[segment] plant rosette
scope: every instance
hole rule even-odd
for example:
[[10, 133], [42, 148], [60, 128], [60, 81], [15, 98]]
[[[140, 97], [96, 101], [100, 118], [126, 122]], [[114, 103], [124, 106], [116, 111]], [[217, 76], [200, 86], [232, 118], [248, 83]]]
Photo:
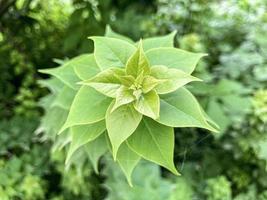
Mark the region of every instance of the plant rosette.
[[94, 53], [79, 56], [69, 61], [57, 68], [41, 70], [40, 71], [54, 76], [64, 85], [55, 96], [52, 105], [64, 107], [68, 112], [65, 121], [58, 134], [69, 134], [71, 139], [67, 140], [69, 144], [66, 163], [70, 163], [78, 149], [85, 151], [97, 172], [98, 159], [109, 151], [123, 171], [130, 185], [132, 171], [141, 159], [149, 160], [166, 168], [175, 174], [179, 174], [173, 162], [174, 142], [174, 127], [200, 127], [217, 133], [218, 126], [207, 116], [196, 99], [184, 85], [194, 81], [201, 80], [191, 75], [200, 59], [207, 54], [189, 52], [173, 47], [175, 32], [165, 36], [148, 38], [135, 43], [131, 39], [113, 32], [108, 26], [105, 37], [98, 36], [89, 38], [94, 41]]

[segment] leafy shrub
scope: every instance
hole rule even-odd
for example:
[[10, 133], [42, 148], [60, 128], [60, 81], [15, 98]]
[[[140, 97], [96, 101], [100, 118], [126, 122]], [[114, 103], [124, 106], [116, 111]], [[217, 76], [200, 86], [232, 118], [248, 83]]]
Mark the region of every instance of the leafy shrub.
[[[107, 183], [110, 187], [108, 197], [121, 198], [115, 195], [120, 193], [127, 200], [127, 194], [137, 190], [144, 194], [139, 198], [146, 197], [146, 192], [156, 194], [156, 198], [162, 194], [168, 199], [170, 193], [172, 198], [207, 199], [229, 191], [229, 185], [219, 181], [218, 177], [224, 177], [231, 183], [232, 199], [239, 200], [266, 199], [266, 157], [266, 125], [264, 116], [266, 81], [266, 27], [267, 17], [266, 13], [267, 3], [261, 0], [217, 1], [196, 0], [192, 1], [166, 0], [146, 1], [98, 1], [76, 0], [66, 4], [59, 1], [0, 0], [0, 58], [1, 83], [0, 88], [0, 118], [11, 118], [2, 120], [0, 124], [0, 150], [2, 167], [0, 171], [0, 181], [6, 174], [13, 183], [8, 186], [0, 184], [0, 199], [25, 199], [31, 192], [38, 199], [103, 199], [106, 193], [100, 185], [106, 181], [102, 176], [93, 174], [90, 163], [87, 163], [87, 156], [80, 147], [69, 160], [76, 166], [65, 170], [64, 162], [69, 146], [62, 148], [71, 141], [70, 134], [55, 135], [63, 124], [68, 111], [68, 104], [57, 101], [51, 107], [49, 102], [54, 99], [65, 85], [54, 79], [50, 81], [40, 81], [53, 89], [52, 94], [44, 98], [41, 103], [47, 111], [38, 132], [47, 131], [41, 139], [51, 139], [56, 141], [53, 145], [51, 155], [48, 151], [51, 146], [46, 143], [40, 144], [36, 136], [32, 135], [34, 124], [41, 112], [37, 107], [37, 99], [46, 93], [36, 83], [37, 75], [36, 68], [51, 67], [55, 65], [52, 61], [53, 58], [68, 58], [94, 49], [91, 40], [84, 41], [90, 35], [102, 35], [106, 24], [111, 24], [114, 29], [135, 39], [145, 36], [163, 35], [176, 30], [179, 36], [174, 38], [174, 45], [191, 52], [206, 52], [210, 55], [199, 62], [193, 75], [204, 80], [204, 84], [191, 82], [187, 88], [197, 97], [204, 109], [221, 127], [220, 134], [212, 134], [202, 129], [186, 128], [175, 128], [175, 142], [174, 163], [183, 176], [177, 178], [173, 177], [163, 169], [153, 165], [142, 173], [142, 160], [133, 173], [134, 188], [124, 191], [120, 188], [129, 188], [122, 172], [115, 167], [105, 173]], [[25, 189], [22, 191], [20, 185], [31, 181], [36, 186], [41, 184], [42, 192], [36, 187], [36, 192]], [[139, 182], [135, 181], [140, 173], [148, 177], [152, 170], [157, 187], [151, 183], [148, 188], [143, 175], [139, 176]], [[102, 159], [99, 166], [100, 171], [114, 165], [112, 158]], [[14, 178], [12, 174], [31, 175], [30, 181]], [[3, 5], [11, 1], [16, 3], [2, 15]], [[10, 171], [15, 166], [14, 158], [22, 161], [21, 167]], [[21, 117], [12, 117], [16, 114], [34, 118], [29, 120]], [[211, 179], [216, 186], [206, 186]], [[113, 178], [112, 173], [119, 173], [118, 179]], [[207, 188], [214, 193], [204, 194]], [[177, 193], [171, 191], [177, 184]], [[98, 154], [89, 157], [95, 159]], [[55, 59], [59, 63], [65, 62]], [[56, 119], [62, 119], [61, 123]], [[39, 170], [33, 167], [38, 166]]]
[[206, 194], [207, 198], [207, 200], [231, 200], [231, 186], [229, 182], [225, 177], [221, 176], [222, 177], [212, 178], [207, 180], [207, 184], [204, 193]]
[[[64, 123], [58, 132], [64, 134], [67, 142], [71, 142], [67, 157], [66, 164], [70, 161], [72, 154], [79, 148], [84, 146], [89, 155], [91, 161], [97, 162], [98, 158], [109, 149], [109, 141], [112, 151], [113, 157], [119, 164], [131, 185], [131, 174], [141, 157], [159, 164], [178, 175], [173, 162], [174, 135], [172, 127], [198, 127], [216, 131], [216, 126], [206, 115], [192, 94], [182, 86], [192, 81], [200, 80], [190, 75], [194, 69], [198, 60], [205, 54], [193, 53], [173, 48], [173, 41], [174, 33], [164, 36], [145, 39], [139, 42], [137, 49], [131, 40], [114, 32], [108, 27], [106, 37], [91, 37], [95, 45], [94, 54], [82, 55], [67, 62], [59, 68], [44, 70], [40, 72], [51, 74], [61, 81], [60, 85], [64, 84], [64, 89], [57, 94], [48, 107], [60, 109], [54, 106], [59, 105], [66, 110], [65, 114], [57, 117], [54, 123], [58, 125]], [[44, 122], [43, 127], [48, 126]], [[82, 84], [81, 88], [77, 83]], [[124, 49], [123, 54], [120, 49]]]
[[39, 121], [34, 118], [26, 118], [23, 116], [17, 116], [7, 121], [2, 121], [0, 124], [0, 139], [1, 146], [0, 155], [0, 199], [7, 200], [13, 199], [24, 200], [50, 199], [60, 197], [63, 199], [86, 199], [90, 198], [95, 199], [101, 199], [105, 194], [104, 190], [100, 185], [100, 179], [94, 177], [92, 168], [80, 166], [70, 167], [66, 172], [64, 162], [65, 156], [63, 152], [55, 152], [51, 155], [49, 150], [51, 146], [49, 142], [42, 143], [39, 136], [34, 135], [34, 131], [37, 127]]

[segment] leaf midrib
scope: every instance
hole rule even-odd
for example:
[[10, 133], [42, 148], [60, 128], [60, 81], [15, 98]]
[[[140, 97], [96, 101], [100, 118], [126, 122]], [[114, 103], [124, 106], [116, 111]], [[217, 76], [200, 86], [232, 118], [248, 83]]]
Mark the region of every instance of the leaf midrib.
[[190, 115], [179, 109], [173, 105], [171, 104], [167, 101], [163, 99], [160, 99], [163, 101], [168, 104], [168, 105], [172, 107], [176, 110], [178, 110], [178, 111], [183, 113], [187, 116], [195, 121], [199, 122], [199, 120], [195, 118]]
[[167, 163], [169, 164], [167, 165], [171, 165], [173, 164], [169, 163], [168, 159], [167, 161], [162, 151], [161, 150], [161, 149], [154, 136], [152, 136], [154, 135], [150, 133], [153, 132], [151, 130], [149, 126], [148, 126], [146, 121], [144, 120], [146, 119], [143, 119], [145, 126], [149, 131], [148, 131], [156, 145], [157, 146], [162, 157], [166, 162]]

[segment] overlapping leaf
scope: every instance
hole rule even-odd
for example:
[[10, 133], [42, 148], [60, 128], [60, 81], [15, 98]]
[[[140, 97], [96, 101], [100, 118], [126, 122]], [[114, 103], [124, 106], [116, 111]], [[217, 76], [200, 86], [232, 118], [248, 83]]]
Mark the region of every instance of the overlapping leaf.
[[120, 107], [112, 112], [111, 112], [114, 102], [113, 102], [108, 109], [106, 113], [106, 125], [109, 137], [111, 142], [112, 148], [112, 152], [115, 159], [119, 148], [122, 143], [134, 132], [140, 122], [142, 118], [142, 115], [134, 109], [133, 105], [130, 104], [124, 105]]
[[106, 140], [106, 133], [105, 133], [103, 134], [102, 134], [94, 140], [93, 141], [86, 144], [84, 146], [86, 153], [87, 153], [90, 160], [96, 173], [98, 173], [99, 172], [98, 167], [98, 162], [100, 158], [108, 149], [107, 143]]
[[133, 134], [127, 141], [132, 150], [146, 159], [157, 163], [165, 167], [171, 171], [175, 174], [179, 174], [175, 168], [173, 161], [174, 141], [174, 133], [173, 128], [165, 126], [151, 119], [144, 117], [136, 130]]
[[144, 49], [144, 51], [146, 51], [150, 49], [162, 47], [173, 47], [174, 45], [174, 38], [176, 34], [176, 31], [173, 31], [173, 32], [165, 36], [154, 37], [150, 38], [144, 39], [143, 43]]
[[95, 58], [93, 54], [86, 54], [81, 57], [81, 59], [77, 60], [77, 61], [74, 65], [74, 70], [78, 77], [82, 80], [87, 80], [98, 74], [101, 71], [95, 60]]
[[119, 39], [124, 40], [132, 44], [134, 44], [134, 43], [131, 39], [127, 37], [117, 33], [113, 31], [109, 25], [106, 27], [105, 36], [108, 37]]
[[72, 137], [71, 144], [67, 155], [66, 162], [67, 164], [72, 155], [78, 148], [91, 141], [98, 137], [101, 133], [103, 133], [106, 128], [105, 126], [105, 122], [103, 119], [102, 121], [91, 124], [84, 125], [80, 125], [71, 127], [71, 131]]
[[76, 74], [74, 70], [74, 66], [82, 65], [84, 64], [80, 61], [83, 60], [85, 57], [85, 55], [81, 55], [71, 60], [66, 62], [65, 64], [61, 66], [56, 68], [39, 70], [40, 72], [52, 75], [53, 76], [54, 76], [73, 89], [75, 89], [75, 90], [79, 88], [79, 85], [77, 85], [77, 82], [81, 81], [80, 80], [78, 76]]
[[195, 98], [188, 90], [184, 88], [181, 88], [176, 91], [172, 93], [161, 95], [160, 110], [160, 115], [159, 119], [157, 119], [158, 122], [168, 126], [175, 127], [198, 127], [208, 129], [214, 132], [217, 132], [216, 128], [212, 127], [207, 121], [201, 110], [200, 106]]
[[101, 69], [102, 70], [103, 70], [114, 67], [125, 67], [125, 65], [127, 61], [132, 54], [136, 49], [137, 48], [133, 45], [125, 41], [118, 39], [114, 38], [102, 37], [91, 37], [91, 38], [94, 42], [95, 49], [94, 52], [96, 62]]
[[131, 175], [134, 169], [140, 160], [141, 157], [130, 149], [126, 143], [123, 143], [120, 148], [120, 150], [118, 153], [117, 157], [117, 161], [126, 177], [128, 182], [131, 187], [132, 185]]
[[143, 50], [142, 44], [142, 40], [141, 42], [140, 40], [138, 48], [134, 53], [129, 59], [126, 64], [126, 71], [127, 75], [130, 75], [136, 78], [141, 74], [145, 76], [150, 74], [150, 66], [145, 54]]
[[124, 86], [121, 86], [117, 91], [115, 104], [114, 105], [111, 110], [111, 112], [112, 112], [119, 107], [123, 105], [128, 104], [134, 101], [135, 99], [134, 95], [133, 95], [131, 90], [128, 88]]
[[156, 65], [163, 65], [169, 68], [173, 68], [184, 71], [185, 72], [191, 74], [194, 70], [199, 60], [204, 56], [206, 56], [206, 54], [198, 53], [193, 53], [179, 49], [173, 48], [156, 48], [150, 50], [146, 52], [146, 55], [151, 65], [151, 66]]
[[72, 126], [77, 125], [91, 124], [100, 121], [104, 119], [106, 111], [112, 100], [112, 99], [101, 94], [94, 89], [87, 86], [82, 86], [76, 95], [71, 106], [68, 117], [60, 132]]
[[175, 174], [179, 174], [173, 162], [174, 142], [174, 134], [173, 127], [200, 127], [216, 132], [218, 127], [206, 114], [200, 106], [194, 96], [182, 86], [198, 79], [190, 75], [195, 68], [197, 63], [205, 54], [193, 53], [174, 48], [173, 43], [175, 32], [168, 35], [145, 39], [137, 44], [128, 38], [116, 33], [107, 26], [106, 37], [91, 37], [95, 46], [94, 54], [85, 54], [66, 62], [61, 67], [41, 71], [57, 77], [53, 82], [45, 84], [50, 87], [53, 94], [43, 105], [49, 105], [51, 109], [50, 114], [46, 116], [44, 123], [50, 123], [46, 130], [52, 133], [64, 132], [57, 146], [61, 148], [70, 142], [66, 163], [71, 163], [72, 160], [85, 151], [96, 172], [98, 172], [97, 164], [99, 159], [109, 149], [131, 185], [131, 173], [141, 158], [154, 162], [168, 169]]
[[81, 82], [81, 84], [90, 86], [98, 91], [104, 95], [114, 98], [116, 97], [116, 93], [119, 88], [120, 88], [121, 84], [121, 82], [119, 78], [117, 77], [120, 76], [125, 75], [125, 72], [123, 70], [116, 68], [110, 68], [112, 69], [108, 69], [99, 73], [91, 79]]
[[77, 92], [78, 91], [74, 90], [71, 88], [67, 86], [64, 86], [58, 94], [54, 100], [52, 104], [51, 102], [51, 106], [57, 106], [62, 108], [66, 110], [68, 110], [69, 109], [74, 98]]
[[158, 94], [164, 94], [172, 92], [185, 85], [190, 82], [195, 81], [199, 81], [200, 79], [194, 77], [180, 70], [176, 69], [170, 69], [165, 66], [153, 66], [151, 70], [151, 75], [160, 80], [164, 80], [164, 81], [156, 85], [155, 90], [156, 90]]
[[[146, 93], [150, 91], [156, 87], [157, 85], [162, 84], [167, 80], [156, 79], [155, 76], [145, 76], [142, 83], [142, 89], [143, 93]], [[153, 68], [152, 69], [153, 71]]]
[[159, 97], [155, 90], [153, 90], [147, 93], [142, 95], [142, 97], [137, 100], [134, 104], [135, 109], [139, 112], [146, 116], [150, 117], [154, 119], [156, 119], [159, 117], [160, 103]]

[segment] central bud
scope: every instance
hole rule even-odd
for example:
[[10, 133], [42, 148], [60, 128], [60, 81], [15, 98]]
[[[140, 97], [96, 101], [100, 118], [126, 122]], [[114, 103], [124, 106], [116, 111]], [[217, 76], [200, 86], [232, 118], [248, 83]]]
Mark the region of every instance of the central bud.
[[138, 90], [142, 88], [142, 85], [139, 83], [134, 83], [128, 88], [135, 91], [136, 90]]
[[140, 100], [139, 99], [141, 96], [143, 92], [142, 88], [143, 82], [144, 76], [143, 78], [143, 73], [140, 73], [142, 74], [137, 77], [129, 88], [131, 90], [133, 90], [133, 95], [135, 96], [136, 100]]

